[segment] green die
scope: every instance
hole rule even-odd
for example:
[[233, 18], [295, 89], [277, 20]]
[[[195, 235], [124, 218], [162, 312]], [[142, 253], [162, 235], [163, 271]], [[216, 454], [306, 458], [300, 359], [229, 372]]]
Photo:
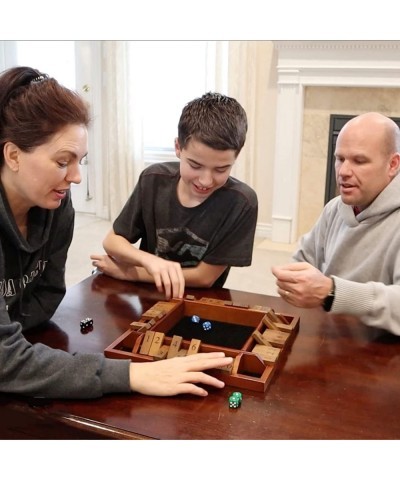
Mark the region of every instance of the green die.
[[239, 392], [233, 392], [229, 398], [229, 407], [232, 408], [237, 408], [241, 405], [242, 401], [242, 394]]
[[240, 392], [234, 392], [230, 395], [233, 396], [237, 397], [240, 401], [241, 404], [242, 400], [242, 393]]
[[229, 408], [233, 408], [235, 409], [239, 407], [240, 406], [240, 402], [238, 398], [234, 396], [230, 396], [229, 399]]

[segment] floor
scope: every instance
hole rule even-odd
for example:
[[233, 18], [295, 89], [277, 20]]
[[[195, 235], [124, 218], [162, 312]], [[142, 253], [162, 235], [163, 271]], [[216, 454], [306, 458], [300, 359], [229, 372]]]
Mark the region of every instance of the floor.
[[[225, 284], [226, 288], [270, 295], [276, 295], [275, 277], [271, 274], [271, 266], [288, 263], [296, 246], [271, 242], [269, 239], [255, 237], [252, 266], [247, 267], [233, 267]], [[74, 237], [69, 251], [66, 268], [66, 279], [67, 287], [75, 284], [87, 277], [93, 269], [90, 259], [90, 253], [103, 253], [102, 242], [105, 235], [111, 227], [111, 223], [91, 215], [77, 214], [76, 217]]]

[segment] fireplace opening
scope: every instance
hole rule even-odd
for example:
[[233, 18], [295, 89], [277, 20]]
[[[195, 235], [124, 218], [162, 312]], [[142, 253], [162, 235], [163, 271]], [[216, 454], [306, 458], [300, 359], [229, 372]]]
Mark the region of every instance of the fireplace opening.
[[[324, 204], [328, 203], [333, 198], [339, 194], [336, 183], [335, 172], [335, 160], [334, 156], [337, 138], [340, 131], [343, 127], [350, 119], [355, 117], [357, 115], [351, 115], [331, 114], [330, 119], [328, 151], [326, 180], [325, 189], [325, 197]], [[396, 117], [389, 117], [400, 127], [400, 118]]]

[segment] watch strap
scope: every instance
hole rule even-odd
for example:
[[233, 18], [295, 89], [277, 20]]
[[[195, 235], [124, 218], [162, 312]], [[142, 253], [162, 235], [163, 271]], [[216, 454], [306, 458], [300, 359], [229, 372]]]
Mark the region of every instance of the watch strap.
[[335, 282], [333, 277], [329, 277], [332, 279], [332, 287], [330, 291], [326, 297], [325, 298], [322, 304], [323, 309], [327, 312], [330, 312], [331, 308], [332, 308], [333, 302], [335, 298]]

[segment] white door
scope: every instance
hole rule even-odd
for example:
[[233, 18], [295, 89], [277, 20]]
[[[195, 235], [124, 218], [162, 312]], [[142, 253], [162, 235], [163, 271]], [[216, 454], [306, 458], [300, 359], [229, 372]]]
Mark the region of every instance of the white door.
[[[72, 197], [75, 209], [79, 212], [104, 216], [102, 211], [101, 172], [101, 161], [99, 143], [95, 138], [97, 127], [101, 117], [99, 110], [101, 106], [100, 98], [101, 80], [99, 63], [100, 47], [99, 42], [60, 41], [2, 41], [0, 51], [0, 65], [3, 69], [19, 65], [26, 65], [37, 69], [54, 77], [62, 84], [71, 89], [76, 90], [86, 99], [90, 105], [92, 119], [97, 121], [93, 121], [89, 129], [89, 152], [86, 164], [81, 167], [82, 182], [78, 185], [72, 185]], [[96, 182], [96, 170], [99, 175], [99, 181]]]

